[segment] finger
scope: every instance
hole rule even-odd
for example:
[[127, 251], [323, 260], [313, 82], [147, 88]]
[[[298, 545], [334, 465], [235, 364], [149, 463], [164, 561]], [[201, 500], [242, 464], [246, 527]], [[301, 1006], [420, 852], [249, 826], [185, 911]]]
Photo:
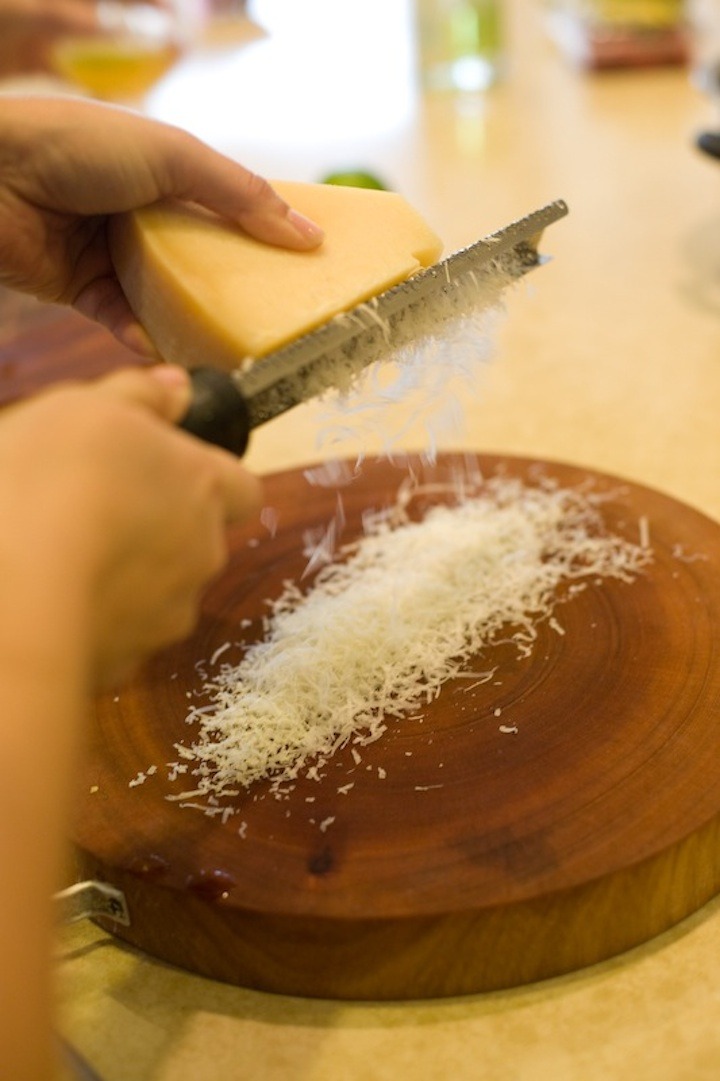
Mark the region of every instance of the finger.
[[54, 164], [48, 187], [48, 177], [18, 168], [12, 182], [24, 200], [58, 212], [86, 215], [106, 215], [140, 207], [161, 199], [174, 197], [194, 202], [235, 222], [258, 240], [297, 250], [315, 249], [323, 240], [323, 230], [289, 205], [273, 188], [269, 182], [180, 128], [141, 116], [120, 106], [97, 102], [24, 99], [13, 103], [13, 115], [18, 126], [24, 118], [36, 133], [42, 133], [40, 163], [57, 158], [85, 163], [85, 182], [78, 183], [77, 165], [64, 171]]
[[175, 153], [171, 153], [166, 162], [170, 175], [169, 181], [172, 191], [168, 193], [203, 206], [234, 221], [254, 237], [265, 242], [298, 250], [313, 249], [323, 242], [324, 234], [320, 226], [292, 207], [279, 195], [267, 180], [227, 157], [209, 148], [188, 134], [179, 130], [175, 133], [181, 144]]
[[[320, 245], [324, 237], [322, 229], [314, 222], [289, 205], [265, 179], [241, 167], [241, 172], [237, 177], [237, 183], [233, 185], [230, 208], [233, 213], [224, 215], [232, 218], [248, 233], [258, 239], [268, 243], [299, 249], [312, 249]], [[216, 212], [222, 214], [221, 207], [224, 193], [220, 190], [217, 196]]]
[[93, 280], [83, 287], [73, 301], [73, 307], [84, 315], [104, 326], [125, 346], [141, 356], [160, 360], [156, 349], [145, 331], [135, 317], [117, 279], [113, 276], [105, 276]]
[[[122, 369], [98, 381], [95, 386], [103, 391], [116, 395], [146, 408], [160, 417], [171, 422], [177, 422], [187, 410], [191, 394], [191, 386], [188, 374], [182, 367], [162, 363], [147, 369]], [[240, 465], [236, 457], [228, 452], [202, 443], [193, 436], [178, 432], [178, 437], [194, 441], [201, 448], [206, 463], [211, 465], [221, 502], [224, 521], [229, 524], [245, 521], [259, 511], [262, 501], [262, 490], [259, 480]]]
[[188, 374], [183, 368], [173, 365], [161, 363], [146, 369], [137, 369], [129, 368], [121, 369], [97, 381], [93, 386], [104, 393], [109, 393], [141, 406], [168, 422], [175, 423], [184, 415], [188, 408], [192, 392]]
[[221, 486], [226, 524], [238, 524], [248, 520], [258, 514], [262, 506], [262, 486], [258, 478], [246, 470], [232, 454], [215, 448], [207, 448], [207, 452], [214, 456], [218, 480]]

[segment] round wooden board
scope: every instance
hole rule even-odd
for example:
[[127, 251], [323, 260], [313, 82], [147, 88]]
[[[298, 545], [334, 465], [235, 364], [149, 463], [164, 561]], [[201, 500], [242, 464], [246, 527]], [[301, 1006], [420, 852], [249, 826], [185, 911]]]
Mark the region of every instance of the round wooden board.
[[[169, 781], [166, 763], [177, 761], [176, 742], [193, 742], [186, 716], [218, 651], [214, 664], [239, 661], [245, 645], [260, 637], [268, 600], [305, 570], [304, 536], [334, 517], [337, 491], [307, 481], [303, 469], [266, 477], [267, 522], [277, 519], [274, 535], [260, 525], [234, 533], [230, 566], [207, 591], [197, 632], [187, 641], [155, 658], [130, 687], [98, 699], [74, 835], [81, 873], [124, 889], [131, 912], [130, 927], [107, 924], [116, 934], [157, 957], [220, 980], [281, 993], [336, 998], [380, 999], [446, 996], [518, 985], [582, 967], [645, 941], [697, 909], [720, 890], [720, 525], [659, 492], [567, 465], [485, 455], [474, 459], [486, 477], [498, 471], [532, 480], [540, 474], [607, 494], [602, 513], [609, 529], [637, 542], [641, 517], [649, 523], [654, 562], [635, 582], [595, 581], [556, 612], [563, 633], [544, 623], [531, 657], [520, 659], [512, 646], [497, 646], [470, 664], [471, 670], [498, 666], [491, 682], [453, 680], [419, 718], [398, 721], [355, 762], [348, 748], [335, 755], [320, 782], [302, 778], [286, 798], [276, 799], [264, 781], [230, 802], [235, 812], [224, 822], [164, 798], [182, 791], [188, 779]], [[366, 463], [357, 479], [342, 489], [347, 541], [360, 534], [362, 513], [391, 504], [410, 464], [424, 480], [446, 479], [469, 462], [465, 455], [445, 455], [431, 468], [412, 456], [401, 461]], [[154, 765], [158, 770], [139, 786], [128, 782]]]

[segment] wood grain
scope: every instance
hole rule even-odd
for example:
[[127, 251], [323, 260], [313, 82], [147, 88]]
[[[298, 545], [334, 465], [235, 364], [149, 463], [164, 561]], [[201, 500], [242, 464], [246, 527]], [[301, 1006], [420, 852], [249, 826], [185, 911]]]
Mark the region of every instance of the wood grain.
[[[309, 485], [301, 469], [268, 477], [265, 492], [279, 519], [274, 537], [261, 527], [234, 532], [230, 566], [206, 593], [198, 630], [187, 642], [158, 656], [126, 690], [98, 699], [85, 772], [80, 780], [75, 838], [80, 874], [109, 881], [125, 890], [133, 919], [129, 929], [108, 925], [118, 936], [166, 961], [221, 980], [279, 993], [336, 998], [378, 999], [447, 996], [517, 985], [577, 969], [645, 941], [694, 911], [720, 890], [720, 663], [720, 527], [693, 509], [655, 491], [562, 464], [480, 455], [483, 473], [501, 470], [531, 479], [540, 471], [567, 485], [590, 483], [609, 497], [603, 512], [609, 528], [637, 541], [639, 516], [648, 518], [655, 561], [635, 583], [596, 582], [561, 608], [562, 635], [544, 624], [533, 655], [520, 661], [512, 647], [498, 646], [469, 667], [498, 665], [494, 681], [469, 689], [468, 679], [450, 682], [420, 720], [399, 721], [355, 763], [347, 750], [335, 756], [323, 781], [301, 780], [287, 799], [276, 800], [263, 782], [233, 801], [238, 812], [224, 823], [164, 799], [183, 787], [166, 779], [176, 742], [193, 740], [185, 716], [202, 683], [202, 668], [222, 645], [259, 637], [267, 599], [304, 570], [303, 534], [333, 517], [336, 490]], [[409, 462], [368, 462], [357, 480], [343, 491], [347, 540], [359, 532], [362, 512], [391, 503]], [[462, 456], [446, 455], [432, 468], [409, 459], [429, 479], [443, 478], [463, 464]], [[128, 782], [154, 764], [159, 770], [138, 788]], [[231, 645], [221, 660], [239, 661], [243, 645]], [[323, 833], [318, 823], [335, 818]]]
[[44, 304], [31, 298], [0, 288], [0, 407], [27, 396], [55, 382], [70, 379], [91, 379], [106, 374], [122, 365], [137, 366], [148, 363], [124, 347], [103, 328], [72, 310], [59, 306]]

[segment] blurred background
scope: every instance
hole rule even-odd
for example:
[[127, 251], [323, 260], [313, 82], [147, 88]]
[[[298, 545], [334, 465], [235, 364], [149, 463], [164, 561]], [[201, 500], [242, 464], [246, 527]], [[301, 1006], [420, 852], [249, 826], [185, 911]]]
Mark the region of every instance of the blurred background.
[[[256, 168], [271, 175], [318, 179], [342, 163], [376, 168], [392, 184], [402, 165], [406, 138], [430, 94], [454, 94], [463, 137], [477, 150], [494, 97], [503, 94], [503, 84], [525, 78], [539, 48], [551, 49], [574, 74], [579, 94], [584, 81], [601, 73], [680, 66], [709, 99], [714, 99], [720, 55], [720, 1], [712, 0], [366, 0], [362, 5], [320, 0], [166, 0], [136, 4], [113, 0], [98, 0], [96, 33], [64, 31], [60, 23], [46, 32], [43, 46], [26, 57], [25, 70], [5, 70], [4, 88], [79, 93], [122, 103], [189, 129], [225, 151], [249, 159]], [[529, 54], [524, 46], [529, 24], [543, 27]], [[10, 7], [22, 0], [0, 0]]]

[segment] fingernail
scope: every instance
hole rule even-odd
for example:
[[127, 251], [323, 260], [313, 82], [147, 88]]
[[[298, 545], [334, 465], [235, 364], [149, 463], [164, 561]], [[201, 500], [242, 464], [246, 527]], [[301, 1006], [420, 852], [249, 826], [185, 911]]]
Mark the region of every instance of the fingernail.
[[123, 329], [119, 334], [120, 339], [124, 345], [139, 355], [147, 358], [156, 360], [160, 359], [157, 350], [146, 333], [143, 328], [136, 323], [132, 323]]
[[188, 372], [183, 368], [177, 365], [162, 363], [152, 366], [147, 369], [150, 376], [173, 393], [174, 397], [178, 399], [178, 405], [186, 407], [191, 395], [190, 381]]
[[168, 389], [172, 395], [170, 408], [172, 414], [171, 419], [176, 419], [186, 414], [192, 393], [190, 385], [190, 377], [186, 370], [177, 364], [153, 364], [147, 371], [151, 377]]
[[288, 212], [287, 219], [302, 238], [315, 244], [319, 244], [324, 239], [324, 233], [323, 229], [310, 219], [296, 210], [291, 208]]
[[187, 371], [180, 366], [167, 363], [162, 363], [148, 368], [149, 373], [153, 378], [167, 386], [174, 388], [185, 388], [188, 386], [189, 376]]

